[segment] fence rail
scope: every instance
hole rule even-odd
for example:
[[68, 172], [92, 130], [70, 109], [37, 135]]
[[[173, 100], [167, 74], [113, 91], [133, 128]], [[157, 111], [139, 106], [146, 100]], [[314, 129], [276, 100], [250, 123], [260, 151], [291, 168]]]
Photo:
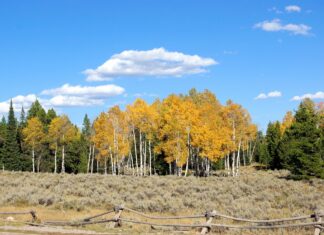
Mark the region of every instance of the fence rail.
[[[40, 222], [36, 215], [36, 212], [32, 210], [25, 212], [0, 212], [0, 215], [19, 215], [30, 214], [32, 218], [31, 222], [21, 222], [23, 223], [35, 226], [83, 226], [93, 224], [111, 223], [111, 227], [120, 227], [124, 223], [138, 224], [151, 226], [152, 228], [157, 227], [170, 227], [176, 230], [181, 228], [194, 229], [201, 228], [200, 234], [206, 234], [210, 232], [212, 228], [244, 230], [271, 229], [298, 228], [297, 227], [314, 227], [314, 235], [320, 235], [324, 230], [324, 222], [322, 222], [322, 217], [324, 217], [324, 211], [316, 212], [310, 215], [287, 218], [262, 220], [249, 219], [237, 217], [221, 214], [214, 210], [206, 212], [200, 215], [176, 216], [155, 216], [146, 214], [142, 212], [131, 209], [121, 205], [111, 210], [76, 221], [46, 221]], [[206, 219], [205, 223], [176, 223], [178, 224], [170, 223], [165, 223], [164, 220], [177, 220], [202, 219], [202, 217]], [[216, 219], [220, 219], [231, 220], [235, 222], [239, 222], [250, 223], [245, 225], [225, 224], [212, 223]], [[129, 218], [131, 214], [150, 220], [162, 220], [162, 223], [152, 222]], [[122, 212], [127, 210], [128, 214], [127, 217], [122, 217]], [[109, 215], [113, 217], [109, 218], [98, 219], [99, 217], [108, 216]], [[302, 222], [296, 222], [299, 221], [304, 221], [307, 220], [312, 220], [314, 221]]]

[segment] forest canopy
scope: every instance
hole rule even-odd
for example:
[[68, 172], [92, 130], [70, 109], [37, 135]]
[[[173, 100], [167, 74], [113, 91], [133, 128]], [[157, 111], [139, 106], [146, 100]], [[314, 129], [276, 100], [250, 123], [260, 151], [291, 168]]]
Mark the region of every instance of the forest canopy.
[[207, 90], [200, 92], [193, 89], [186, 94], [172, 94], [162, 100], [157, 99], [151, 105], [142, 99], [137, 99], [123, 110], [119, 106], [115, 106], [99, 114], [92, 123], [85, 114], [82, 128], [77, 128], [66, 115], [57, 115], [54, 109], [45, 110], [37, 99], [25, 115], [23, 107], [18, 121], [15, 115], [11, 102], [8, 118], [2, 118], [0, 125], [0, 163], [3, 170], [63, 173], [78, 173], [129, 174], [141, 176], [157, 174], [162, 175], [166, 174], [208, 176], [216, 169], [224, 169], [227, 175], [239, 176], [240, 165], [248, 165], [255, 161], [270, 169], [289, 169], [293, 175], [305, 177], [324, 177], [323, 168], [324, 131], [323, 104], [316, 104], [308, 99], [303, 101], [296, 112], [288, 111], [282, 122], [270, 122], [265, 135], [257, 129], [256, 125], [252, 123], [249, 112], [239, 104], [229, 100], [223, 105], [213, 93]]

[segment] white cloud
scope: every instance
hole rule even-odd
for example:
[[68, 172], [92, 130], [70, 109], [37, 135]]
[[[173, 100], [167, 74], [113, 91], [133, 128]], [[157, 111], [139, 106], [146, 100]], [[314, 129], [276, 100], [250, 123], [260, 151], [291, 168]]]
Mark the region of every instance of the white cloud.
[[0, 102], [0, 114], [4, 115], [4, 114], [8, 113], [10, 105], [10, 100], [12, 100], [13, 104], [14, 111], [16, 112], [20, 112], [22, 107], [26, 108], [24, 109], [29, 109], [29, 108], [33, 102], [37, 99], [37, 96], [34, 94], [30, 94], [26, 96], [20, 95], [16, 96], [11, 99], [6, 101]]
[[81, 85], [72, 86], [68, 84], [64, 84], [62, 87], [51, 89], [45, 90], [40, 93], [43, 95], [52, 95], [59, 96], [57, 95], [68, 96], [81, 96], [91, 98], [105, 98], [123, 94], [125, 90], [122, 87], [114, 85], [89, 86], [79, 86]]
[[264, 93], [260, 93], [257, 97], [253, 98], [256, 100], [261, 99], [265, 99], [272, 98], [281, 97], [282, 95], [283, 94], [279, 91], [272, 91], [266, 94]]
[[300, 7], [296, 5], [288, 5], [290, 6], [286, 6], [285, 9], [286, 11], [290, 13], [291, 12], [301, 12], [301, 7]]
[[74, 96], [70, 96], [58, 95], [53, 97], [44, 104], [47, 105], [57, 107], [68, 107], [95, 106], [102, 105], [104, 104], [104, 100], [102, 99], [93, 99], [86, 97]]
[[306, 98], [315, 99], [324, 99], [324, 92], [322, 91], [318, 91], [320, 92], [317, 92], [313, 94], [310, 93], [299, 96], [295, 96], [290, 100], [294, 101], [298, 101], [302, 100]]
[[286, 31], [296, 35], [308, 35], [311, 28], [310, 26], [303, 24], [282, 24], [280, 20], [281, 19], [274, 19], [271, 21], [266, 21], [260, 22], [254, 25], [254, 28], [258, 28], [265, 31], [271, 32]]
[[123, 76], [182, 76], [188, 74], [194, 74], [206, 72], [206, 67], [217, 64], [219, 63], [211, 58], [204, 58], [197, 55], [187, 55], [180, 52], [172, 52], [168, 51], [163, 48], [157, 48], [145, 51], [131, 50], [127, 50], [113, 56], [102, 65], [95, 69], [88, 69], [83, 72], [87, 75], [87, 81], [100, 81], [111, 80], [116, 77]]
[[60, 107], [71, 107], [92, 106], [96, 106], [103, 105], [107, 98], [123, 94], [125, 92], [124, 88], [113, 84], [109, 85], [91, 86], [81, 86], [79, 85], [73, 86], [69, 84], [65, 84], [59, 88], [49, 89], [45, 90], [40, 93], [43, 95], [49, 95], [53, 97], [47, 100], [44, 100], [47, 106]]
[[[88, 86], [82, 86], [78, 85], [74, 86], [66, 84], [58, 88], [51, 89], [45, 90], [41, 92], [41, 98], [34, 94], [30, 94], [25, 96], [19, 95], [8, 100], [0, 102], [0, 116], [8, 114], [11, 99], [13, 103], [13, 107], [15, 112], [20, 112], [22, 107], [27, 111], [35, 100], [38, 99], [39, 101], [45, 109], [56, 107], [72, 107], [95, 106], [104, 105], [105, 101], [107, 98], [123, 94], [125, 92], [124, 88], [114, 85]], [[44, 95], [51, 96], [46, 98]]]

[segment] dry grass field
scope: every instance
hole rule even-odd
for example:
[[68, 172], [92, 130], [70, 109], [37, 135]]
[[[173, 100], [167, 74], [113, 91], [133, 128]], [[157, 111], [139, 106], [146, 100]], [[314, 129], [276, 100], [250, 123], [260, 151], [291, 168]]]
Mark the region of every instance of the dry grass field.
[[[252, 167], [248, 167], [242, 170], [241, 176], [236, 178], [221, 176], [214, 176], [206, 178], [163, 176], [158, 176], [141, 178], [128, 176], [80, 175], [41, 174], [5, 172], [0, 173], [0, 211], [26, 210], [32, 208], [36, 209], [41, 219], [48, 220], [72, 220], [95, 214], [110, 209], [115, 205], [123, 204], [128, 207], [150, 214], [161, 215], [180, 215], [201, 214], [207, 210], [214, 209], [224, 214], [253, 219], [268, 219], [288, 217], [311, 214], [316, 210], [324, 208], [324, 181], [317, 179], [306, 181], [295, 181], [286, 179], [288, 172], [284, 171], [257, 171]], [[300, 230], [255, 231], [222, 231], [222, 234], [290, 234], [312, 234], [313, 230]], [[132, 229], [133, 233], [152, 232], [149, 227], [143, 228], [139, 226], [123, 226], [123, 229]], [[107, 230], [102, 226], [90, 226], [89, 228], [102, 232]], [[126, 234], [130, 230], [124, 230]]]

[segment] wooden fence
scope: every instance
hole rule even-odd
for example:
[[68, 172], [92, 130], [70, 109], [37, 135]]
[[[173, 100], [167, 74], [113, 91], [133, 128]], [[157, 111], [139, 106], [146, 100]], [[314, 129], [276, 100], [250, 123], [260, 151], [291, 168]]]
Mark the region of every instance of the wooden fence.
[[[278, 219], [260, 220], [248, 219], [230, 216], [222, 214], [214, 210], [208, 211], [200, 215], [178, 216], [153, 216], [128, 208], [122, 205], [120, 205], [111, 210], [107, 211], [106, 212], [75, 221], [41, 221], [37, 216], [35, 211], [19, 212], [0, 212], [0, 215], [16, 215], [31, 214], [31, 222], [27, 222], [21, 221], [21, 223], [37, 226], [84, 226], [92, 224], [99, 224], [110, 223], [110, 227], [121, 227], [123, 223], [138, 224], [149, 226], [153, 229], [169, 227], [173, 228], [174, 230], [185, 229], [189, 230], [192, 229], [200, 229], [200, 234], [207, 234], [211, 232], [212, 228], [225, 229], [247, 230], [272, 229], [298, 228], [313, 227], [314, 229], [314, 235], [320, 235], [322, 231], [324, 234], [324, 221], [322, 221], [322, 217], [324, 217], [324, 211], [318, 211], [310, 215], [295, 217]], [[163, 223], [167, 220], [181, 220], [202, 219], [205, 218], [206, 222], [198, 224], [194, 223]], [[217, 219], [231, 220], [237, 222], [246, 223], [246, 225], [224, 224], [212, 223]], [[124, 210], [129, 215], [133, 215], [137, 217], [144, 218], [147, 220], [153, 220], [162, 221], [162, 223], [150, 222], [138, 219], [134, 219], [131, 217], [124, 217], [122, 213]], [[111, 218], [106, 219], [97, 219], [110, 214]]]

